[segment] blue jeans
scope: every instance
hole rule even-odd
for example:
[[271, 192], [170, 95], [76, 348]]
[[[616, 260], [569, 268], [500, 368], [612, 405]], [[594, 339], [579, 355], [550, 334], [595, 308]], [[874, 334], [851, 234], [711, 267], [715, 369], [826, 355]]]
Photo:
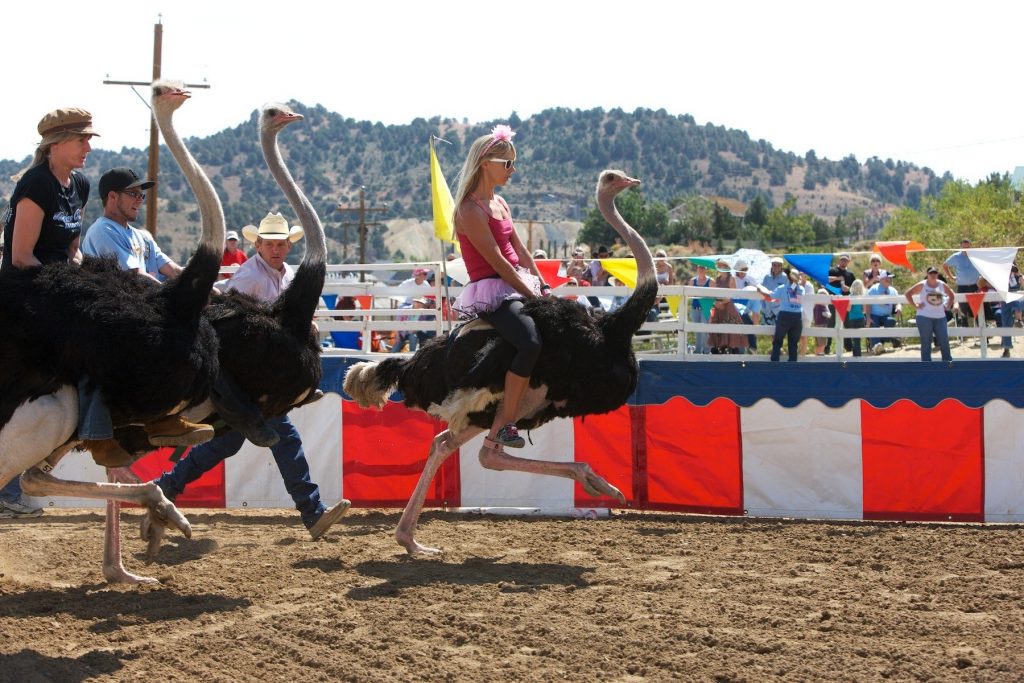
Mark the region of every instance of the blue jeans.
[[[695, 335], [695, 353], [700, 354], [707, 354], [711, 351], [708, 345], [708, 332], [697, 332]], [[703, 308], [690, 308], [690, 321], [697, 323], [704, 323], [708, 322], [704, 315]]]
[[[303, 522], [307, 528], [313, 525], [325, 509], [321, 501], [318, 486], [311, 481], [310, 470], [302, 446], [300, 436], [286, 414], [281, 417], [267, 420], [267, 424], [280, 436], [280, 440], [271, 450], [287, 490], [301, 514]], [[178, 462], [171, 471], [164, 474], [155, 481], [168, 497], [173, 498], [182, 492], [188, 483], [192, 482], [227, 458], [237, 453], [245, 441], [245, 437], [235, 430], [191, 449], [187, 456]]]
[[[872, 323], [872, 327], [883, 328], [891, 328], [896, 326], [896, 320], [889, 314], [882, 315], [871, 313], [870, 318]], [[891, 339], [869, 338], [867, 342], [869, 347], [873, 347], [877, 343], [883, 343], [886, 341], [891, 341]]]
[[947, 362], [952, 360], [948, 335], [947, 322], [945, 318], [929, 318], [917, 314], [916, 322], [921, 342], [921, 361], [931, 361], [931, 351], [933, 336], [940, 349], [942, 359]]
[[17, 475], [7, 484], [0, 490], [0, 502], [16, 502], [20, 501], [22, 494], [22, 490], [20, 484], [20, 475]]
[[[1016, 308], [1015, 304], [1019, 302], [1003, 303], [1000, 309], [1000, 326], [1009, 328], [1013, 326], [1014, 318], [1014, 313]], [[1013, 336], [1002, 336], [1001, 343], [1002, 348], [1007, 349], [1012, 348], [1013, 344]]]
[[113, 438], [112, 416], [103, 398], [101, 388], [85, 375], [79, 381], [77, 386], [79, 399], [78, 432], [78, 438], [92, 440], [103, 440]]

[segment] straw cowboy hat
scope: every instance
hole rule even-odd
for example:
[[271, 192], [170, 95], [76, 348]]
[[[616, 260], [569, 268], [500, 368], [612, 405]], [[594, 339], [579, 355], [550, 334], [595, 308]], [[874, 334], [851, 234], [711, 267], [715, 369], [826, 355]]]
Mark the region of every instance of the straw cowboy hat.
[[241, 229], [247, 241], [254, 242], [258, 239], [281, 240], [287, 239], [291, 242], [296, 242], [304, 237], [304, 230], [298, 226], [289, 227], [287, 222], [281, 213], [270, 212], [262, 219], [258, 228], [249, 224]]

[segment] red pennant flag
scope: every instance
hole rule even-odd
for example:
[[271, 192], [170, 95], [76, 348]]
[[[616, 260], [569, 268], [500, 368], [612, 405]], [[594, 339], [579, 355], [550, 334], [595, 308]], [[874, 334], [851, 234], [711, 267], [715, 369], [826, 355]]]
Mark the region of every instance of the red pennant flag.
[[850, 307], [850, 301], [848, 298], [834, 297], [831, 302], [844, 323], [846, 322], [846, 318]]
[[914, 270], [907, 257], [907, 252], [912, 251], [925, 251], [925, 245], [915, 241], [880, 241], [875, 243], [874, 250], [879, 252], [884, 258], [893, 263], [907, 268], [913, 272]]
[[974, 292], [965, 294], [967, 300], [974, 315], [974, 317], [978, 317], [983, 305], [983, 301], [985, 296], [985, 292]]
[[557, 259], [533, 259], [544, 282], [554, 288], [559, 286], [568, 281], [568, 278], [557, 274], [561, 266], [561, 261]]

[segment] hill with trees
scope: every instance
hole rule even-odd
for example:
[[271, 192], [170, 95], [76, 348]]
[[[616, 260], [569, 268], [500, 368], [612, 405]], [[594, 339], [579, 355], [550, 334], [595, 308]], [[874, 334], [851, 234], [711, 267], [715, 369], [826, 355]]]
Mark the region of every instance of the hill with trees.
[[[518, 173], [505, 191], [520, 224], [529, 218], [544, 225], [548, 240], [571, 239], [593, 209], [593, 188], [600, 169], [618, 167], [644, 180], [638, 199], [652, 213], [650, 238], [662, 243], [745, 241], [818, 245], [874, 234], [899, 208], [919, 209], [924, 198], [937, 196], [951, 177], [901, 161], [873, 158], [860, 162], [852, 155], [837, 161], [819, 158], [813, 150], [800, 154], [775, 149], [768, 141], [751, 139], [745, 132], [710, 124], [698, 125], [690, 115], [671, 115], [663, 110], [586, 110], [554, 108], [524, 119], [513, 113], [507, 122], [517, 131]], [[439, 158], [449, 182], [453, 183], [469, 144], [496, 122], [474, 124], [436, 117], [395, 126], [356, 120], [317, 107], [291, 103], [307, 120], [281, 134], [281, 148], [297, 179], [318, 210], [328, 232], [331, 261], [355, 260], [356, 230], [346, 226], [355, 216], [336, 207], [357, 202], [358, 188], [365, 187], [367, 202], [388, 211], [374, 214], [374, 219], [407, 227], [410, 220], [431, 221], [427, 141], [434, 134], [449, 142], [437, 144]], [[264, 164], [257, 137], [257, 114], [255, 110], [246, 122], [204, 138], [187, 139], [191, 151], [210, 176], [222, 200], [229, 229], [257, 223], [270, 209], [291, 213]], [[199, 233], [198, 208], [181, 172], [163, 147], [159, 179], [159, 242], [179, 260], [191, 252]], [[84, 171], [96, 188], [101, 172], [115, 166], [130, 166], [141, 172], [147, 167], [147, 150], [125, 148], [118, 152], [94, 150]], [[367, 260], [426, 257], [380, 229], [370, 229]], [[6, 179], [28, 162], [28, 157], [20, 161], [0, 161], [0, 210], [4, 209], [14, 184]], [[96, 199], [89, 204], [88, 222], [101, 213]], [[552, 228], [564, 221], [571, 228]]]

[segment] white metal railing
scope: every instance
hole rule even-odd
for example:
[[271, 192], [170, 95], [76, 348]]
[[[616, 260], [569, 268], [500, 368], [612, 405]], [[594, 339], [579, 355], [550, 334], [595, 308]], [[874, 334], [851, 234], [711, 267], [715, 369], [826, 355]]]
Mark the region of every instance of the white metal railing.
[[[458, 322], [450, 319], [445, 299], [454, 300], [464, 288], [453, 282], [445, 289], [442, 265], [434, 262], [329, 265], [323, 293], [327, 297], [370, 297], [371, 307], [343, 310], [322, 306], [317, 309], [315, 319], [320, 331], [325, 355], [371, 355], [374, 339], [402, 331], [446, 333]], [[659, 287], [659, 297], [679, 297], [676, 316], [663, 310], [657, 321], [647, 322], [641, 328], [645, 334], [636, 338], [639, 343], [649, 339], [653, 348], [638, 352], [638, 356], [664, 359], [730, 361], [758, 359], [757, 355], [695, 355], [687, 342], [689, 335], [697, 333], [739, 334], [772, 337], [774, 325], [724, 324], [698, 323], [688, 320], [693, 298], [749, 300], [761, 295], [747, 290], [679, 285]], [[908, 325], [914, 314], [904, 313], [904, 326], [845, 328], [838, 316], [831, 327], [803, 326], [802, 337], [832, 338], [835, 360], [851, 360], [850, 353], [844, 350], [844, 340], [875, 338], [918, 338], [916, 326]], [[1024, 337], [1023, 328], [988, 327], [983, 307], [974, 327], [949, 326], [950, 339], [978, 339], [981, 359], [987, 358], [988, 339], [995, 337]], [[435, 283], [430, 290], [385, 284], [373, 277], [361, 283], [356, 274], [407, 272], [420, 266], [435, 272]], [[906, 313], [909, 306], [904, 295], [837, 296], [814, 294], [803, 296], [804, 305], [829, 304], [838, 297], [865, 306], [865, 317], [870, 319], [870, 304], [900, 304]], [[596, 297], [607, 310], [615, 297], [628, 297], [633, 289], [623, 286], [589, 287], [569, 287], [562, 285], [551, 292], [556, 296]], [[363, 345], [358, 349], [334, 347], [331, 332], [359, 332]], [[403, 307], [407, 299], [425, 297], [434, 305], [419, 309]], [[983, 301], [1001, 303], [1003, 298], [996, 292], [987, 292]], [[235, 272], [238, 266], [221, 268], [223, 274]], [[956, 303], [966, 302], [966, 294], [956, 294]], [[881, 360], [866, 353], [861, 359]]]

